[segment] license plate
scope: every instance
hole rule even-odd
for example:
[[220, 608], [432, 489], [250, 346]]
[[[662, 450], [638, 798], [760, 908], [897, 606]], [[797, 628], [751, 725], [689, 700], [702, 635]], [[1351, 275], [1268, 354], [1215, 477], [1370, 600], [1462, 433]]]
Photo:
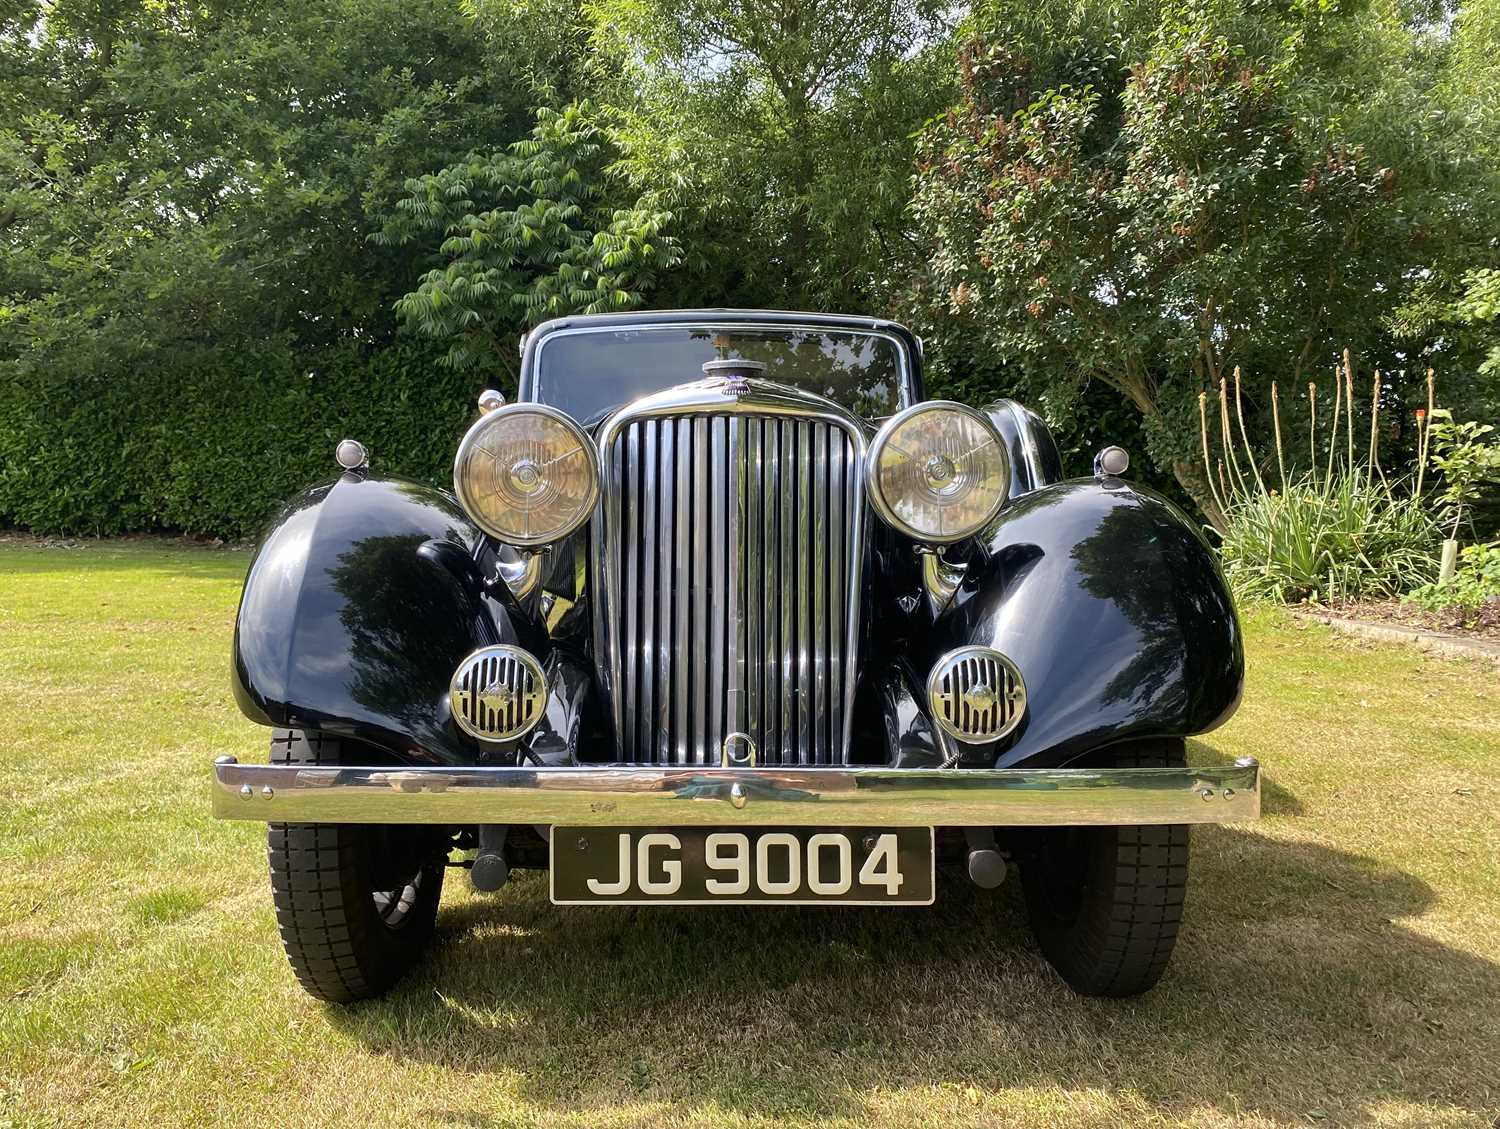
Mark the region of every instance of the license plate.
[[934, 839], [931, 827], [874, 829], [756, 828], [729, 830], [706, 828], [556, 827], [552, 829], [550, 852], [551, 899], [554, 904], [678, 904], [682, 905], [763, 904], [930, 905], [934, 899]]

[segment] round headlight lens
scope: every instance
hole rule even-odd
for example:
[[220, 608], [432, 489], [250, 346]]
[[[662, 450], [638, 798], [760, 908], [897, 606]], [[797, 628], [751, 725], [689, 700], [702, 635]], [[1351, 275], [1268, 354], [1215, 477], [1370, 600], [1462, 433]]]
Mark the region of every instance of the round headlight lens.
[[596, 447], [586, 432], [571, 418], [551, 408], [530, 404], [516, 404], [490, 411], [472, 426], [460, 445], [455, 462], [455, 489], [463, 507], [484, 531], [504, 543], [523, 547], [545, 545], [567, 536], [589, 518], [598, 496], [600, 472]]
[[937, 544], [953, 543], [979, 532], [995, 517], [1009, 494], [1009, 464], [1003, 443], [993, 424], [979, 412], [957, 403], [934, 401], [913, 406], [889, 420], [878, 433], [869, 451], [868, 483], [873, 505], [886, 521], [915, 540]]

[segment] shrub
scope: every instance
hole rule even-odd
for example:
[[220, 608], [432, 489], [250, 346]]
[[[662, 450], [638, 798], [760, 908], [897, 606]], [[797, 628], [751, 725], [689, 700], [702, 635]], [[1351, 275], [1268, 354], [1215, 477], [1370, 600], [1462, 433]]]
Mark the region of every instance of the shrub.
[[1429, 611], [1439, 611], [1453, 607], [1476, 608], [1488, 601], [1500, 600], [1500, 541], [1468, 546], [1461, 551], [1459, 568], [1446, 583], [1430, 582], [1415, 589], [1404, 599]]
[[1265, 599], [1282, 603], [1321, 598], [1333, 602], [1371, 597], [1393, 597], [1438, 575], [1440, 532], [1420, 498], [1356, 473], [1335, 476], [1330, 483], [1311, 476], [1290, 485], [1285, 492], [1262, 491], [1230, 502], [1221, 547], [1226, 576], [1238, 599]]
[[[1271, 389], [1280, 492], [1265, 485], [1273, 470], [1268, 460], [1264, 475], [1249, 443], [1240, 409], [1239, 370], [1235, 371], [1232, 401], [1226, 382], [1220, 382], [1218, 410], [1222, 457], [1215, 468], [1212, 458], [1206, 394], [1200, 394], [1200, 435], [1204, 469], [1222, 520], [1221, 553], [1227, 579], [1238, 599], [1267, 599], [1279, 603], [1324, 599], [1330, 602], [1393, 597], [1437, 578], [1441, 531], [1418, 482], [1387, 479], [1378, 462], [1379, 373], [1375, 374], [1368, 453], [1355, 454], [1353, 366], [1346, 350], [1343, 373], [1334, 375], [1335, 400], [1324, 465], [1289, 480], [1279, 423], [1276, 384]], [[1244, 468], [1232, 438], [1231, 406], [1239, 426]], [[1314, 461], [1321, 457], [1316, 429], [1308, 436]]]
[[296, 370], [286, 353], [236, 358], [237, 368], [140, 370], [125, 381], [82, 375], [34, 374], [0, 383], [0, 524], [89, 536], [162, 529], [233, 538], [255, 534], [287, 497], [336, 473], [332, 448], [346, 434], [367, 444], [376, 470], [436, 482], [450, 481], [451, 461], [484, 377], [454, 372], [437, 364], [433, 351], [397, 347], [376, 351], [344, 346], [303, 357], [306, 370]]

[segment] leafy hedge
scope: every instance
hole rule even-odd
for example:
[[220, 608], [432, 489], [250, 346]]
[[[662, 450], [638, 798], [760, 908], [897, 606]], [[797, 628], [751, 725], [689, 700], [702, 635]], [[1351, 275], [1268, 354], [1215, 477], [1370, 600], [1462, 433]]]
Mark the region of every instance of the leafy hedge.
[[287, 496], [336, 471], [332, 450], [339, 439], [350, 435], [367, 445], [374, 466], [383, 471], [442, 483], [450, 477], [452, 456], [484, 378], [443, 368], [430, 353], [402, 347], [371, 352], [349, 347], [326, 352], [305, 371], [295, 371], [286, 352], [273, 349], [268, 356], [241, 356], [235, 371], [138, 371], [128, 380], [29, 374], [0, 381], [0, 524], [92, 536], [151, 529], [233, 538], [254, 535]]

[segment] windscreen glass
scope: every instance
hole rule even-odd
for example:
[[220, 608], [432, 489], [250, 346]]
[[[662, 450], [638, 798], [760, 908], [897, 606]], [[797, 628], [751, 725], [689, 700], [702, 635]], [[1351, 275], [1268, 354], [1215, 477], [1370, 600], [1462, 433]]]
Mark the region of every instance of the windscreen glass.
[[533, 400], [559, 408], [588, 426], [638, 397], [703, 378], [702, 364], [719, 357], [749, 359], [766, 363], [765, 379], [825, 396], [867, 420], [893, 414], [902, 407], [902, 357], [894, 339], [866, 332], [808, 328], [751, 328], [742, 326], [646, 327], [550, 335], [539, 344], [531, 393]]

